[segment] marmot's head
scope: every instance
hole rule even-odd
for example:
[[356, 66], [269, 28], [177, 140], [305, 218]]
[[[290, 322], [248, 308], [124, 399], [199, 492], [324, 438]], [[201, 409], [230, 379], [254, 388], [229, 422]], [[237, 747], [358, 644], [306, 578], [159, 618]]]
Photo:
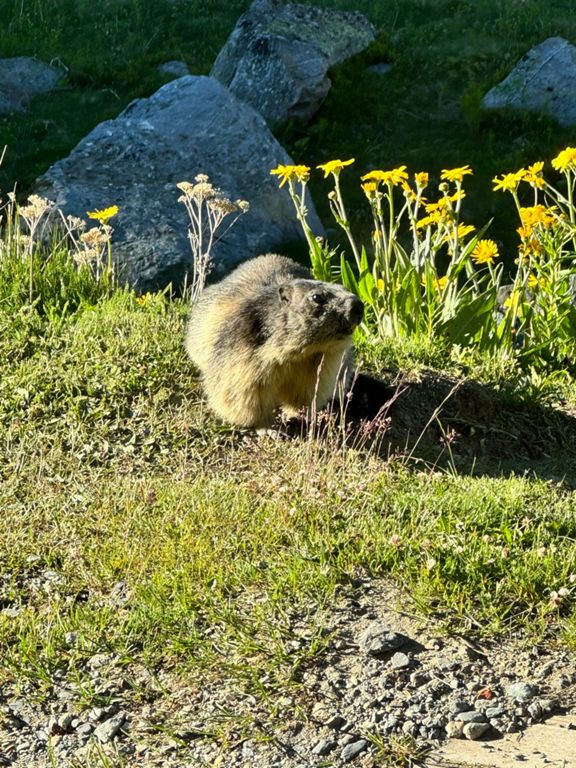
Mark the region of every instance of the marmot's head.
[[278, 290], [280, 300], [290, 331], [298, 333], [302, 342], [308, 345], [329, 340], [343, 340], [351, 336], [363, 317], [364, 305], [358, 297], [340, 285], [305, 279], [296, 279], [279, 285]]

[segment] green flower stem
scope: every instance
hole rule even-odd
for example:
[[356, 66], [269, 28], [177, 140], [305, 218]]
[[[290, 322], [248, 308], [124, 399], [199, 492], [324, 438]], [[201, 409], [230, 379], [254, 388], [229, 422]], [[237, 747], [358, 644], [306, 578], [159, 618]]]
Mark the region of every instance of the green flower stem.
[[296, 211], [297, 218], [301, 225], [307, 241], [311, 253], [316, 252], [317, 246], [317, 242], [307, 221], [307, 210], [305, 204], [306, 182], [301, 182], [301, 195], [296, 192], [294, 181], [291, 177], [288, 181], [290, 195]]
[[344, 203], [339, 182], [339, 171], [332, 173], [334, 180], [334, 188], [335, 196], [334, 201], [337, 208], [339, 218], [335, 217], [337, 222], [345, 232], [351, 247], [358, 268], [360, 271], [361, 260], [361, 256], [353, 236], [351, 230]]

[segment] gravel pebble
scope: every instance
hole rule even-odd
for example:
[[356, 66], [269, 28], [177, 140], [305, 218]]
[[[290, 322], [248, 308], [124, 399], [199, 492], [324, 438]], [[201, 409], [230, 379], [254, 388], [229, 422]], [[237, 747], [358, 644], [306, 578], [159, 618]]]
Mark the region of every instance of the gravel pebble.
[[103, 744], [107, 743], [113, 739], [118, 733], [120, 729], [125, 722], [126, 718], [126, 713], [120, 712], [103, 722], [94, 730], [94, 736]]
[[344, 762], [349, 762], [359, 755], [363, 751], [365, 750], [369, 743], [367, 740], [361, 739], [348, 744], [344, 747], [341, 752], [341, 757]]
[[476, 740], [480, 738], [487, 732], [490, 727], [489, 723], [469, 722], [464, 725], [463, 730], [463, 734], [466, 739], [472, 740]]
[[337, 746], [337, 742], [332, 740], [325, 739], [318, 742], [312, 749], [312, 753], [321, 756], [328, 754], [331, 751]]
[[375, 656], [379, 656], [402, 646], [407, 639], [397, 632], [392, 631], [388, 628], [377, 623], [373, 623], [368, 627], [358, 636], [358, 644], [360, 648], [370, 655]]
[[506, 686], [504, 690], [506, 696], [524, 702], [529, 701], [535, 697], [538, 694], [539, 690], [537, 686], [529, 683], [522, 682], [518, 682]]
[[456, 716], [455, 719], [465, 723], [474, 723], [485, 722], [486, 718], [484, 714], [477, 711], [474, 710], [470, 711], [459, 712]]
[[393, 654], [388, 663], [394, 669], [403, 669], [409, 667], [411, 663], [410, 657], [406, 654], [402, 652], [397, 652]]

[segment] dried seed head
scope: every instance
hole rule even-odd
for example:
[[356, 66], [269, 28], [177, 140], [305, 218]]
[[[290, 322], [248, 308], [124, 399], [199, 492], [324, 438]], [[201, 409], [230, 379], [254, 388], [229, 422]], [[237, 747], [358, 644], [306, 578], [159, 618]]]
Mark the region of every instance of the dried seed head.
[[224, 197], [214, 197], [207, 202], [207, 204], [210, 209], [226, 215], [237, 211], [238, 209], [236, 205], [228, 199]]
[[80, 218], [70, 215], [66, 217], [66, 223], [69, 230], [71, 232], [84, 230], [86, 226], [86, 222]]
[[36, 221], [40, 219], [46, 211], [53, 207], [54, 203], [35, 194], [28, 196], [28, 205], [22, 206], [18, 209], [18, 212], [21, 217], [28, 221]]
[[93, 228], [79, 235], [81, 242], [90, 248], [98, 248], [108, 243], [110, 238], [108, 233], [104, 232], [101, 228]]
[[73, 254], [73, 258], [75, 262], [78, 266], [82, 266], [89, 265], [94, 262], [98, 260], [100, 256], [100, 252], [93, 248], [88, 248], [82, 251], [79, 251]]

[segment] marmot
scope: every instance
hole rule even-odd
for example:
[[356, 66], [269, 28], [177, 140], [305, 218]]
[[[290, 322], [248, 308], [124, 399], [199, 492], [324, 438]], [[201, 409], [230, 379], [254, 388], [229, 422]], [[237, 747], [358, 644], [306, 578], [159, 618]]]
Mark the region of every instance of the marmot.
[[242, 427], [265, 427], [271, 425], [279, 408], [290, 416], [314, 402], [321, 408], [336, 394], [340, 382], [346, 384], [352, 379], [352, 333], [362, 320], [364, 307], [360, 299], [340, 285], [313, 280], [309, 270], [286, 257], [269, 254], [245, 262], [220, 282], [205, 289], [192, 308], [187, 331], [186, 350], [200, 371], [210, 407], [223, 420]]

